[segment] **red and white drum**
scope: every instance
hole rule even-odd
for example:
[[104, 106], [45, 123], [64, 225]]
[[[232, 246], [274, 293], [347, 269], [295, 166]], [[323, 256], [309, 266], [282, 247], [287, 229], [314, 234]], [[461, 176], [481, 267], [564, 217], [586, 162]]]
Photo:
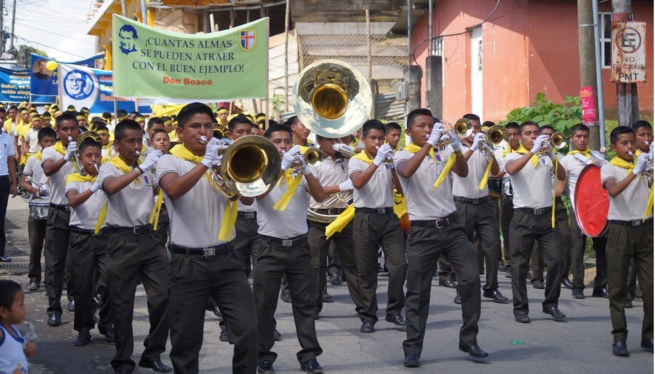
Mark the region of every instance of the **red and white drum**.
[[574, 194], [574, 207], [575, 217], [582, 232], [589, 237], [596, 237], [606, 235], [608, 228], [607, 218], [609, 209], [609, 200], [607, 191], [602, 187], [601, 180], [601, 168], [597, 165], [587, 165], [579, 175]]

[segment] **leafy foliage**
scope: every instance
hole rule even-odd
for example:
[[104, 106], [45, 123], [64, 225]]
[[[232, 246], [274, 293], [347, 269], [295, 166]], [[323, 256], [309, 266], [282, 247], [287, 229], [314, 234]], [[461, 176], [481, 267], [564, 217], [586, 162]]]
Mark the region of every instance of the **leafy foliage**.
[[567, 96], [564, 100], [564, 104], [558, 104], [546, 99], [546, 95], [542, 92], [538, 93], [534, 102], [531, 106], [520, 108], [516, 108], [509, 113], [506, 121], [499, 121], [503, 126], [509, 122], [516, 122], [520, 124], [526, 121], [535, 121], [539, 126], [550, 125], [557, 131], [563, 133], [568, 137], [570, 134], [570, 128], [577, 124], [582, 122], [582, 110], [579, 96]]
[[32, 53], [40, 55], [45, 57], [49, 57], [45, 52], [34, 47], [25, 45], [21, 45], [15, 57], [17, 60], [18, 67], [19, 66], [27, 68], [30, 68], [30, 54]]

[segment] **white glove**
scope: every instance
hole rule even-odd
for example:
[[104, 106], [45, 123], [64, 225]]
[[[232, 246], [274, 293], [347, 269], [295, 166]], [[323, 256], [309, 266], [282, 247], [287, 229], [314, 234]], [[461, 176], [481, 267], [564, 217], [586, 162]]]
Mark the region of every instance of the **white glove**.
[[213, 137], [208, 143], [206, 147], [206, 151], [204, 156], [200, 163], [208, 168], [212, 167], [214, 161], [218, 158], [218, 154], [219, 150], [223, 147], [223, 143], [219, 140]]
[[353, 148], [347, 145], [338, 143], [334, 143], [332, 148], [333, 148], [334, 151], [339, 152], [343, 150], [351, 152], [353, 151]]
[[649, 154], [647, 153], [643, 153], [637, 158], [637, 162], [636, 165], [633, 170], [633, 173], [638, 176], [644, 169], [646, 165], [649, 160]]
[[90, 188], [91, 192], [94, 193], [100, 190], [101, 189], [101, 185], [99, 180], [96, 180], [92, 185]]
[[301, 158], [302, 165], [302, 169], [301, 174], [305, 176], [311, 173], [311, 171], [304, 158]]
[[223, 154], [222, 156], [222, 154], [218, 156], [216, 160], [213, 161], [212, 165], [215, 167], [220, 167], [222, 163]]
[[533, 148], [531, 149], [531, 153], [536, 154], [541, 151], [542, 148], [545, 143], [549, 140], [547, 135], [543, 134], [545, 135], [541, 135], [536, 138], [533, 144]]
[[351, 179], [347, 179], [347, 180], [339, 184], [339, 190], [342, 191], [352, 190], [355, 188]]
[[479, 133], [475, 135], [472, 146], [470, 148], [473, 152], [479, 149], [486, 139], [486, 134], [482, 133]]
[[551, 148], [548, 153], [549, 154], [547, 154], [549, 158], [550, 158], [552, 162], [553, 161], [555, 160], [556, 156], [554, 153], [552, 148]]
[[48, 196], [50, 193], [50, 186], [46, 184], [44, 184], [39, 187], [39, 196]]
[[154, 167], [158, 160], [162, 155], [162, 151], [156, 150], [154, 151], [149, 153], [143, 163], [138, 166], [144, 173]]
[[72, 141], [68, 144], [66, 151], [66, 153], [64, 156], [64, 160], [67, 161], [74, 157], [74, 152], [76, 151], [77, 147], [77, 143]]
[[438, 122], [434, 124], [432, 131], [427, 142], [433, 146], [441, 139], [441, 135], [443, 134], [444, 128], [443, 124]]
[[286, 170], [290, 168], [292, 163], [296, 160], [296, 155], [300, 154], [300, 146], [296, 145], [283, 155], [281, 165], [282, 170], [286, 171]]
[[392, 149], [390, 145], [388, 144], [383, 144], [378, 150], [375, 158], [372, 162], [377, 166], [381, 165], [386, 160], [389, 153]]
[[461, 143], [460, 143], [457, 135], [453, 133], [449, 133], [443, 135], [440, 140], [443, 141], [447, 141], [451, 140], [450, 144], [454, 152], [460, 151], [461, 149]]

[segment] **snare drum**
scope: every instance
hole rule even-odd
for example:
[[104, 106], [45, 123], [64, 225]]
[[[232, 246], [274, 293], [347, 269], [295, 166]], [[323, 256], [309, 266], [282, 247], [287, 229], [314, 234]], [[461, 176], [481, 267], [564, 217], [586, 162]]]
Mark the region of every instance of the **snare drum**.
[[498, 198], [502, 197], [503, 182], [503, 178], [489, 178], [488, 181], [489, 196]]
[[49, 208], [49, 202], [39, 199], [35, 200], [29, 201], [29, 216], [34, 219], [41, 220], [46, 220], [48, 216]]

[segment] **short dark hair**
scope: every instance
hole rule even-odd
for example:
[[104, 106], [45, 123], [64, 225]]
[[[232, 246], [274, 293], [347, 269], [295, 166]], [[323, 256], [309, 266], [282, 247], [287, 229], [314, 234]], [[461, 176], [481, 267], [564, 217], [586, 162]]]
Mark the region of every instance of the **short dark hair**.
[[617, 127], [611, 131], [610, 136], [610, 144], [614, 144], [615, 145], [621, 135], [630, 133], [634, 135], [635, 131], [630, 127], [626, 126], [619, 126]]
[[102, 123], [98, 123], [95, 127], [94, 129], [96, 132], [99, 131], [103, 130], [109, 132], [109, 130], [106, 124]]
[[550, 125], [544, 125], [540, 127], [540, 131], [545, 129], [549, 129], [553, 131], [554, 133], [555, 131], [554, 127], [553, 127]]
[[647, 121], [643, 120], [638, 120], [640, 121], [636, 121], [632, 126], [632, 128], [635, 132], [639, 129], [643, 127], [645, 127], [651, 130], [652, 132], [652, 128], [651, 124]]
[[363, 129], [362, 133], [364, 138], [366, 138], [370, 130], [380, 130], [384, 135], [385, 133], [385, 128], [384, 124], [380, 121], [376, 119], [371, 119], [373, 120], [367, 120], [363, 125]]
[[143, 135], [143, 130], [139, 124], [139, 123], [133, 120], [127, 120], [127, 119], [120, 122], [116, 127], [114, 132], [114, 136], [115, 140], [119, 141], [127, 136], [127, 131], [131, 130], [140, 131]]
[[74, 112], [66, 111], [56, 118], [55, 126], [58, 128], [61, 126], [62, 122], [67, 121], [73, 121], [79, 127], [79, 123]]
[[570, 134], [574, 136], [576, 132], [581, 131], [586, 132], [588, 135], [590, 131], [589, 128], [589, 127], [581, 123], [574, 125], [570, 130]]
[[396, 122], [390, 122], [385, 125], [385, 133], [388, 133], [393, 130], [397, 130], [402, 131], [402, 129], [400, 125]]
[[18, 292], [22, 290], [21, 286], [16, 282], [11, 280], [5, 279], [0, 279], [0, 306], [10, 310], [13, 304], [15, 296]]
[[10, 110], [17, 110], [17, 106], [13, 105], [12, 105], [8, 108], [8, 112]]
[[300, 121], [301, 120], [297, 117], [299, 116], [292, 116], [285, 122], [287, 122], [291, 125], [293, 125]]
[[158, 117], [154, 117], [150, 118], [147, 124], [147, 128], [149, 129], [156, 125], [160, 124], [160, 125], [164, 126], [164, 121], [162, 118]]
[[496, 125], [494, 122], [490, 121], [484, 121], [481, 125], [481, 127], [488, 127], [488, 128], [492, 127]]
[[55, 130], [50, 127], [43, 127], [38, 131], [37, 136], [39, 143], [43, 138], [48, 137], [52, 137], [56, 139], [57, 136]]
[[269, 127], [264, 134], [264, 138], [270, 139], [272, 135], [272, 133], [280, 131], [284, 131], [284, 132], [288, 133], [290, 138], [292, 137], [290, 129], [283, 125], [276, 124], [276, 125], [269, 126]]
[[85, 149], [89, 147], [96, 147], [100, 149], [102, 149], [102, 144], [101, 142], [97, 142], [93, 139], [94, 138], [88, 137], [82, 141], [78, 148], [79, 148], [79, 155]]
[[481, 121], [479, 116], [475, 114], [469, 113], [470, 114], [466, 114], [462, 117], [470, 120], [474, 120], [479, 122]]
[[245, 115], [241, 113], [231, 119], [228, 123], [228, 129], [229, 131], [233, 131], [236, 126], [237, 123], [252, 125], [252, 123]]
[[110, 119], [112, 118], [112, 114], [109, 112], [103, 112], [102, 114], [102, 118], [106, 119]]
[[211, 108], [205, 104], [197, 102], [193, 102], [183, 107], [178, 114], [178, 127], [183, 128], [186, 123], [190, 121], [193, 116], [197, 114], [205, 114], [209, 116], [212, 122], [213, 123], [217, 123], [213, 112]]
[[518, 123], [514, 122], [510, 122], [505, 125], [506, 130], [507, 129], [519, 129], [519, 127]]
[[536, 122], [532, 121], [524, 121], [519, 127], [519, 134], [522, 134], [524, 128], [528, 126], [535, 126], [538, 128], [539, 128], [538, 124]]
[[168, 132], [167, 132], [163, 129], [155, 129], [153, 132], [153, 138], [156, 134], [161, 133], [162, 133], [166, 134], [167, 138], [168, 136], [170, 141], [170, 138], [168, 134]]
[[122, 109], [119, 109], [116, 114], [117, 119], [128, 115], [126, 111]]
[[0, 108], [0, 113], [6, 113], [6, 112], [5, 108]]
[[411, 127], [413, 124], [417, 116], [423, 115], [428, 116], [431, 118], [433, 118], [432, 112], [429, 110], [425, 108], [420, 108], [418, 109], [412, 110], [408, 115], [406, 122], [407, 126], [407, 129], [411, 129]]

